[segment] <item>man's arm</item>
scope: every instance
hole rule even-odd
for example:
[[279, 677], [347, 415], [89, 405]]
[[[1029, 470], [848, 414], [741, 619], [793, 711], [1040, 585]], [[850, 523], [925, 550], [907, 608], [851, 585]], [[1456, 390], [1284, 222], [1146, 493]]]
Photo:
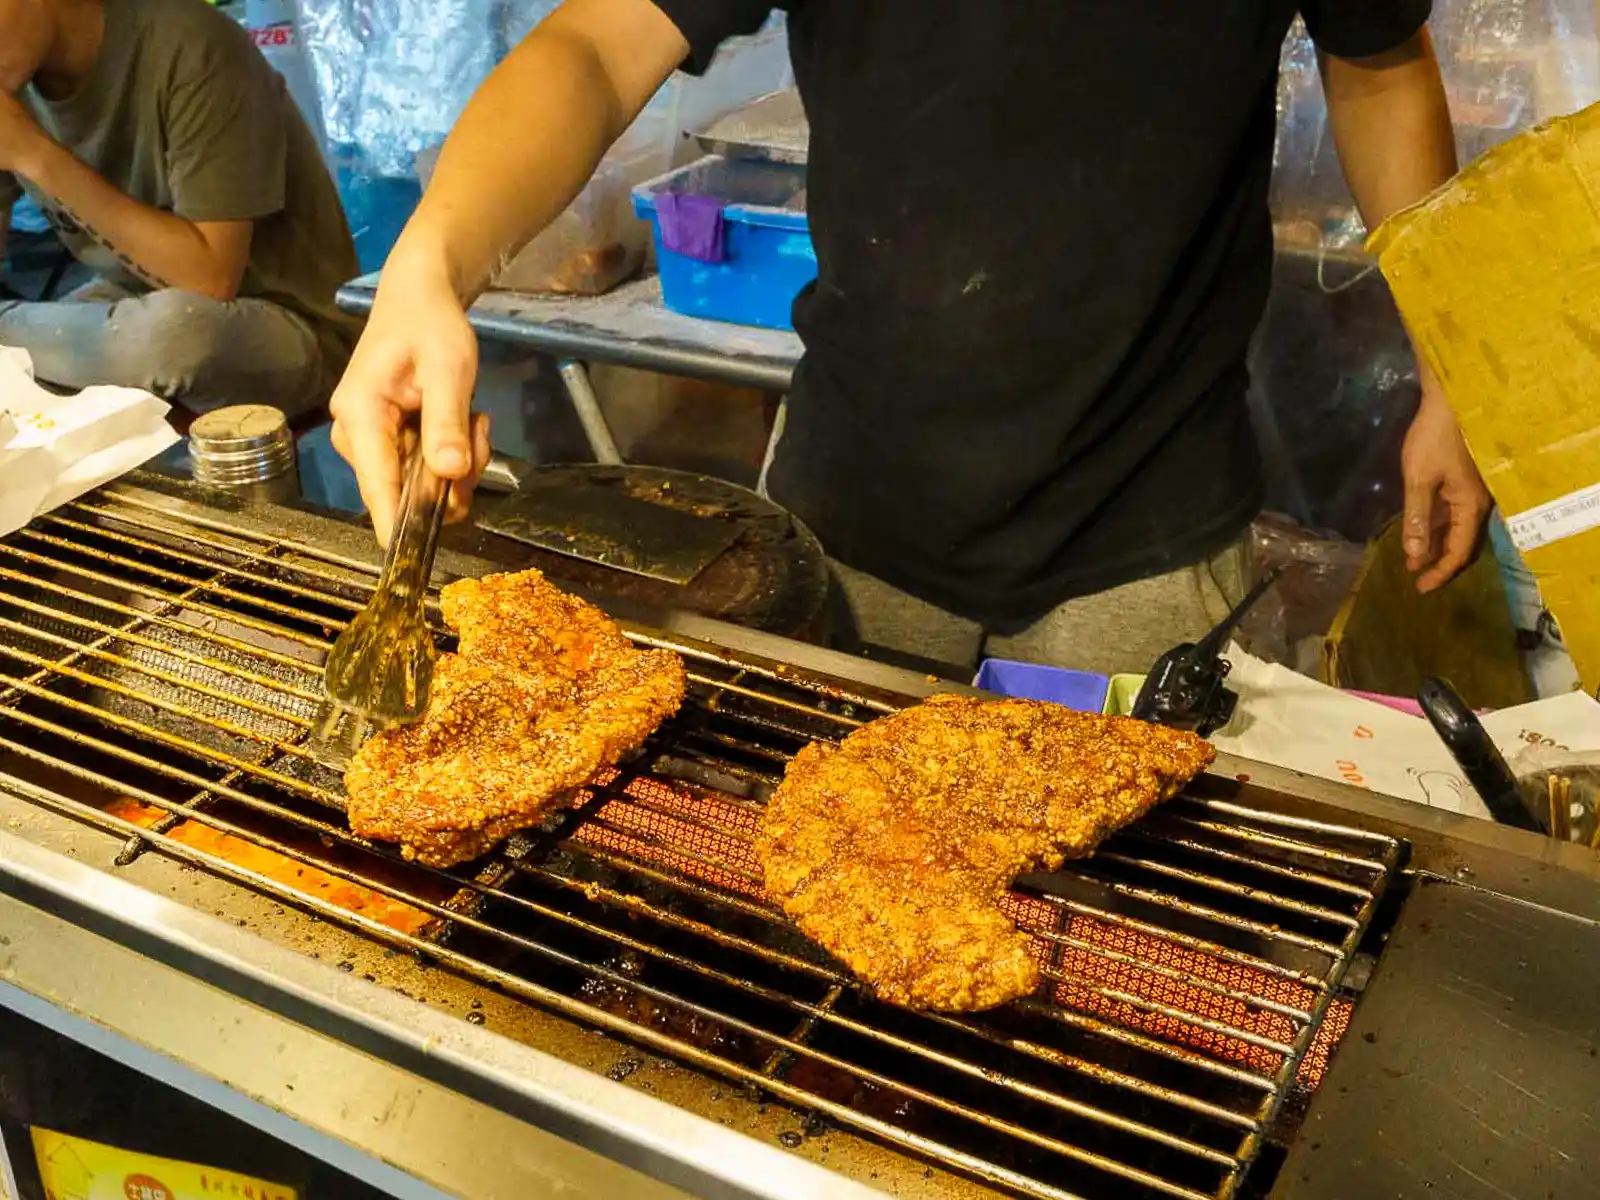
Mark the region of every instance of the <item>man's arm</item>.
[[[1422, 199], [1456, 173], [1454, 134], [1441, 77], [1426, 28], [1392, 50], [1368, 58], [1343, 58], [1323, 53], [1321, 62], [1329, 119], [1343, 170], [1368, 228], [1374, 229], [1393, 213]], [[1423, 400], [1405, 443], [1402, 462], [1405, 484], [1404, 538], [1410, 569], [1419, 572], [1418, 589], [1429, 592], [1443, 585], [1470, 562], [1491, 503], [1443, 392], [1424, 361], [1418, 357]]]
[[429, 188], [390, 259], [397, 267], [423, 260], [445, 270], [457, 295], [464, 301], [476, 297], [496, 269], [565, 209], [591, 177], [602, 156], [689, 52], [688, 44], [673, 22], [650, 0], [570, 0], [533, 30], [494, 71], [474, 95], [443, 148]]
[[1368, 58], [1350, 59], [1320, 54], [1329, 119], [1344, 173], [1367, 226], [1374, 229], [1391, 214], [1418, 201], [1451, 178], [1457, 169], [1454, 133], [1443, 84], [1428, 32], [1425, 28], [1394, 50]]
[[252, 221], [196, 222], [150, 207], [124, 194], [47, 135], [17, 99], [0, 92], [0, 169], [26, 178], [141, 279], [155, 287], [174, 287], [229, 301], [236, 296], [248, 263], [253, 229]]
[[388, 258], [368, 325], [333, 400], [333, 445], [353, 466], [380, 540], [387, 541], [401, 482], [400, 432], [410, 415], [420, 412], [423, 451], [433, 472], [454, 482], [452, 515], [465, 511], [476, 474], [488, 458], [487, 423], [469, 416], [477, 363], [475, 339], [463, 312], [499, 267], [564, 210], [592, 175], [602, 156], [690, 51], [686, 36], [652, 0], [569, 0], [530, 33], [479, 88], [446, 142], [426, 194]]

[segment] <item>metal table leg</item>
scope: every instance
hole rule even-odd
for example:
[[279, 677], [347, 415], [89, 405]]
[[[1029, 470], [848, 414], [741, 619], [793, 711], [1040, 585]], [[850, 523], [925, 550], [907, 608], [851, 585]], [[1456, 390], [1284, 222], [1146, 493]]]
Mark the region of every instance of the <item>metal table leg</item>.
[[597, 462], [608, 465], [622, 465], [623, 460], [599, 404], [583, 363], [569, 358], [558, 362], [558, 369], [567, 392], [573, 404]]

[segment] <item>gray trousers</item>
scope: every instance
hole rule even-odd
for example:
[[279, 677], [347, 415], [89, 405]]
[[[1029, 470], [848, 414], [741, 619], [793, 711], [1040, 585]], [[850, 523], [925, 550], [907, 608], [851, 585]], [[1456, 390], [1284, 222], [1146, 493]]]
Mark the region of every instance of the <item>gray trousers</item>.
[[1243, 541], [1201, 563], [1063, 603], [1016, 636], [987, 635], [979, 624], [957, 616], [899, 590], [877, 578], [837, 562], [829, 562], [860, 641], [962, 668], [975, 667], [980, 658], [995, 657], [1066, 667], [1108, 675], [1147, 672], [1159, 656], [1180, 643], [1196, 641], [1224, 618], [1247, 590], [1246, 552]]
[[97, 280], [55, 302], [0, 301], [0, 344], [27, 350], [38, 380], [72, 391], [103, 384], [139, 388], [195, 412], [237, 404], [269, 404], [294, 417], [324, 405], [334, 386], [312, 327], [300, 316], [268, 300], [242, 299], [224, 302], [174, 288], [136, 296], [111, 281]]
[[[1063, 603], [1018, 635], [991, 636], [978, 624], [896, 589], [882, 580], [832, 559], [828, 560], [853, 630], [840, 631], [843, 643], [857, 642], [964, 668], [974, 668], [982, 657], [1005, 658], [1107, 674], [1144, 674], [1164, 652], [1183, 642], [1195, 642], [1222, 620], [1243, 597], [1250, 583], [1245, 539], [1204, 562]], [[768, 475], [786, 423], [787, 400], [777, 414], [757, 489], [765, 497]]]

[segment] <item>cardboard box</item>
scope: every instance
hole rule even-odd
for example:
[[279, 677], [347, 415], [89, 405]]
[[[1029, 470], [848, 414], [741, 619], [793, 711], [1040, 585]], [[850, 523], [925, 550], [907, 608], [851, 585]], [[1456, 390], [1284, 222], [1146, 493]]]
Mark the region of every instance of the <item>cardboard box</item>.
[[1369, 242], [1421, 353], [1439, 378], [1492, 493], [1559, 626], [1587, 690], [1600, 689], [1600, 105], [1524, 133], [1487, 153], [1427, 200], [1389, 219]]

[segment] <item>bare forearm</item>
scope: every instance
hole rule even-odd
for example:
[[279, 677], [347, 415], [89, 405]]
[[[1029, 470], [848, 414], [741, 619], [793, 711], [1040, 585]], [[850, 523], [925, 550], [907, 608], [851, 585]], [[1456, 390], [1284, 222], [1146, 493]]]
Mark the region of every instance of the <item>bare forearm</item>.
[[1424, 198], [1453, 175], [1457, 166], [1453, 129], [1441, 77], [1427, 30], [1422, 30], [1414, 40], [1388, 54], [1360, 61], [1325, 57], [1322, 64], [1330, 123], [1345, 176], [1368, 229], [1374, 229], [1391, 214]]
[[483, 289], [497, 268], [566, 208], [590, 178], [603, 155], [679, 61], [685, 48], [679, 35], [652, 6], [628, 0], [589, 0], [567, 5], [535, 29], [483, 83], [444, 146], [430, 186], [391, 259], [391, 264], [419, 263], [443, 269], [458, 297], [467, 302]]
[[[1322, 64], [1331, 124], [1345, 175], [1369, 229], [1425, 197], [1451, 177], [1456, 169], [1453, 129], [1431, 42], [1425, 29], [1404, 46], [1379, 58], [1356, 61], [1326, 58]], [[1430, 592], [1444, 585], [1470, 563], [1491, 503], [1446, 396], [1421, 354], [1417, 355], [1421, 399], [1404, 444], [1400, 463], [1405, 486], [1403, 538], [1409, 570], [1416, 572], [1419, 592]]]
[[21, 172], [103, 247], [117, 255], [129, 270], [152, 287], [184, 289], [220, 299], [232, 299], [239, 281], [219, 259], [196, 225], [181, 217], [144, 204], [128, 196], [58, 144], [45, 141]]
[[[1357, 61], [1325, 57], [1322, 66], [1330, 123], [1345, 176], [1368, 229], [1374, 229], [1392, 214], [1419, 201], [1453, 176], [1457, 168], [1453, 126], [1431, 39], [1425, 29], [1408, 44], [1377, 58]], [[1425, 361], [1417, 357], [1426, 400], [1437, 395], [1437, 385]]]
[[396, 252], [401, 258], [413, 251], [442, 255], [454, 289], [465, 302], [477, 296], [497, 268], [570, 204], [592, 174], [606, 149], [619, 133], [621, 117], [608, 86], [591, 56], [569, 38], [541, 36], [538, 30], [514, 50], [476, 93], [444, 147], [428, 190]]

